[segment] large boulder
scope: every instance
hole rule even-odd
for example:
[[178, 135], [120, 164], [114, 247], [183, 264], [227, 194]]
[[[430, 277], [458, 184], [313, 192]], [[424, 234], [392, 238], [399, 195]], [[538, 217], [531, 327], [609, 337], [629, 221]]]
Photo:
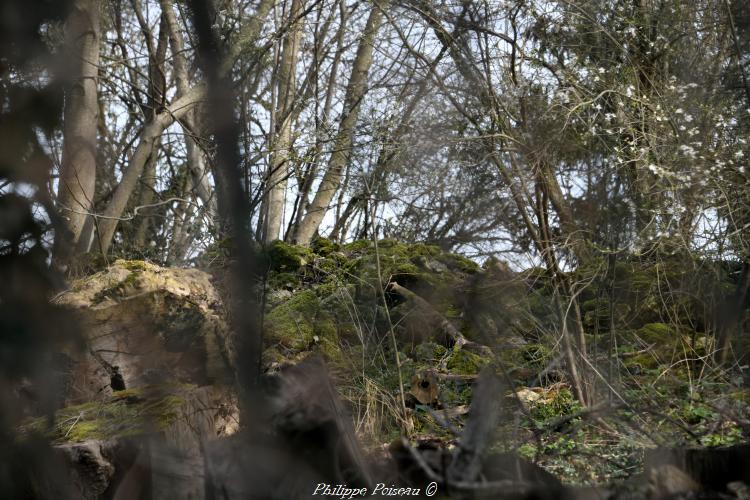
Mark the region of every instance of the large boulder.
[[[85, 348], [61, 354], [65, 362], [58, 363], [67, 381], [63, 405], [50, 420], [45, 416], [29, 419], [20, 430], [21, 435], [44, 435], [52, 444], [62, 475], [61, 484], [51, 484], [55, 491], [69, 491], [73, 498], [203, 498], [205, 489], [202, 445], [208, 440], [233, 434], [238, 429], [239, 413], [232, 382], [233, 350], [228, 328], [222, 318], [221, 299], [208, 274], [195, 269], [162, 268], [145, 262], [119, 260], [105, 270], [73, 283], [71, 288], [54, 299], [56, 303], [73, 310], [85, 340]], [[59, 497], [51, 490], [45, 497]]]
[[75, 309], [87, 340], [86, 353], [71, 353], [72, 361], [67, 396], [70, 401], [87, 401], [111, 393], [113, 389], [145, 386], [156, 383], [186, 383], [198, 385], [225, 384], [231, 380], [232, 347], [227, 327], [221, 316], [221, 300], [207, 273], [194, 269], [164, 268], [141, 261], [119, 260], [105, 270], [73, 283], [72, 288], [55, 299], [57, 303]]

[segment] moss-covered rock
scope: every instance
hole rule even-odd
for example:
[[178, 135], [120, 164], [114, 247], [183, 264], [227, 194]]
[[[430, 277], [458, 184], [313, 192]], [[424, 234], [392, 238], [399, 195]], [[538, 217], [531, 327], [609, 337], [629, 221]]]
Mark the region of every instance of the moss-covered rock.
[[315, 333], [315, 321], [320, 309], [320, 302], [313, 290], [305, 290], [296, 294], [270, 311], [264, 319], [265, 337], [270, 343], [279, 343], [286, 347], [297, 350], [302, 350], [307, 348], [312, 344]]
[[288, 244], [282, 241], [278, 240], [272, 243], [266, 251], [270, 264], [272, 270], [278, 272], [295, 272], [310, 261], [312, 257], [312, 251], [308, 248], [301, 246]]
[[[52, 443], [53, 454], [62, 460], [54, 461], [55, 471], [66, 484], [64, 489], [41, 482], [41, 488], [53, 490], [40, 493], [42, 498], [58, 498], [61, 491], [70, 491], [71, 497], [88, 499], [107, 498], [112, 491], [123, 492], [123, 477], [130, 499], [164, 495], [157, 492], [168, 492], [176, 498], [200, 498], [204, 491], [203, 444], [208, 440], [233, 434], [237, 430], [238, 414], [236, 404], [221, 390], [211, 387], [198, 388], [188, 385], [146, 387], [115, 392], [113, 396], [66, 407], [56, 412], [50, 426], [46, 416], [28, 421], [19, 430], [19, 440], [37, 440], [41, 436]], [[147, 482], [139, 481], [142, 463], [150, 464]]]
[[57, 303], [74, 310], [86, 334], [87, 350], [76, 355], [70, 372], [70, 387], [76, 390], [66, 395], [79, 401], [98, 397], [102, 388], [108, 393], [110, 380], [110, 366], [119, 366], [127, 387], [170, 381], [202, 385], [227, 382], [232, 379], [233, 342], [222, 316], [223, 306], [209, 274], [195, 269], [163, 268], [144, 261], [118, 260], [101, 272], [73, 282], [70, 290], [55, 298]]
[[337, 251], [340, 249], [340, 245], [327, 238], [322, 238], [320, 237], [313, 240], [311, 247], [312, 252], [320, 256], [326, 257], [332, 253]]
[[322, 307], [321, 301], [313, 290], [304, 290], [297, 293], [288, 300], [273, 308], [266, 316], [264, 322], [264, 336], [268, 345], [278, 345], [286, 349], [296, 352], [311, 350], [317, 350], [322, 353], [330, 360], [337, 360], [341, 357], [337, 326], [331, 314]]
[[[56, 412], [52, 424], [48, 425], [47, 417], [39, 417], [24, 424], [20, 430], [23, 435], [31, 433], [43, 433], [54, 443], [73, 443], [94, 440], [115, 440], [130, 437], [164, 432], [175, 426], [180, 418], [187, 418], [191, 421], [212, 419], [212, 415], [196, 412], [195, 403], [198, 399], [203, 403], [215, 406], [226, 396], [209, 388], [197, 388], [191, 385], [157, 386], [131, 389], [115, 392], [110, 397], [62, 408]], [[217, 429], [216, 434], [226, 433], [226, 429]]]
[[677, 340], [679, 340], [677, 332], [674, 326], [663, 323], [650, 323], [645, 325], [636, 332], [636, 335], [645, 342], [655, 345], [664, 344], [672, 344]]
[[430, 366], [436, 366], [449, 351], [442, 345], [432, 342], [425, 342], [417, 345], [414, 350], [413, 354], [415, 359], [418, 363], [424, 364]]
[[473, 375], [478, 374], [480, 370], [491, 362], [491, 360], [464, 349], [454, 350], [450, 354], [447, 361], [446, 366], [449, 372], [458, 375]]

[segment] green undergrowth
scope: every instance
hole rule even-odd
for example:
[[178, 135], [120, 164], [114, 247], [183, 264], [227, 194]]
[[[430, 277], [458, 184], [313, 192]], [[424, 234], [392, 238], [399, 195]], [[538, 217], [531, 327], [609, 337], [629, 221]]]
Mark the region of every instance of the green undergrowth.
[[[714, 362], [717, 305], [727, 301], [738, 277], [732, 264], [699, 262], [661, 249], [610, 259], [608, 255], [596, 256], [585, 265], [554, 278], [542, 267], [513, 272], [497, 260], [480, 265], [464, 257], [444, 252], [437, 246], [385, 240], [341, 244], [318, 238], [307, 248], [276, 241], [264, 250], [262, 264], [268, 271], [264, 302], [264, 366], [268, 370], [317, 352], [323, 355], [352, 414], [360, 437], [376, 448], [412, 428], [411, 439], [430, 438], [452, 443], [465, 422], [465, 411], [443, 426], [434, 412], [457, 410], [472, 404], [472, 383], [484, 368], [494, 369], [503, 383], [502, 416], [494, 449], [516, 450], [570, 483], [599, 484], [630, 476], [639, 470], [644, 448], [658, 446], [727, 446], [749, 440], [746, 415], [750, 413], [750, 393], [738, 368], [748, 363], [739, 348], [729, 370]], [[170, 425], [181, 397], [145, 398], [136, 392], [60, 410], [50, 430], [41, 418], [26, 427], [49, 433], [58, 441], [121, 436]], [[590, 364], [580, 363], [595, 405], [606, 409], [594, 414], [580, 404], [566, 364], [561, 313], [566, 314], [568, 332], [577, 333], [576, 317], [579, 313]], [[431, 369], [442, 377], [436, 405], [411, 404], [403, 414], [401, 392], [408, 398], [413, 378]], [[445, 332], [446, 321], [467, 339], [488, 349], [457, 349]], [[112, 298], [140, 273], [142, 263], [128, 262], [129, 277], [107, 289]], [[427, 301], [429, 309], [394, 292], [387, 284], [395, 282]], [[561, 283], [565, 279], [576, 297], [575, 308]], [[743, 316], [737, 330], [747, 332], [749, 323]]]
[[25, 424], [21, 429], [22, 433], [42, 433], [55, 443], [80, 442], [90, 440], [105, 440], [123, 438], [163, 431], [175, 422], [179, 416], [179, 410], [186, 401], [182, 395], [193, 388], [191, 386], [164, 388], [154, 387], [130, 389], [116, 392], [107, 399], [68, 406], [57, 411], [52, 422], [46, 417], [39, 417]]
[[[392, 240], [360, 241], [342, 244], [319, 238], [308, 249], [277, 242], [267, 249], [268, 282], [265, 327], [268, 361], [293, 361], [314, 351], [324, 354], [365, 440], [377, 446], [396, 437], [405, 430], [400, 400], [401, 382], [407, 397], [413, 377], [426, 370], [436, 370], [443, 376], [436, 408], [417, 405], [409, 409], [414, 438], [454, 439], [453, 430], [460, 430], [466, 416], [453, 417], [450, 428], [441, 425], [432, 412], [465, 407], [472, 402], [472, 382], [484, 367], [494, 367], [507, 392], [497, 446], [532, 458], [569, 483], [600, 484], [637, 473], [644, 448], [655, 446], [724, 446], [748, 440], [748, 430], [739, 417], [750, 411], [750, 399], [735, 371], [719, 369], [713, 362], [716, 305], [732, 292], [736, 275], [731, 264], [696, 262], [681, 254], [660, 249], [611, 260], [606, 254], [564, 275], [576, 295], [578, 312], [568, 303], [560, 281], [540, 267], [512, 273], [503, 263], [491, 259], [481, 267], [472, 261], [425, 244], [406, 244]], [[570, 332], [576, 332], [575, 315], [579, 313], [592, 367], [588, 374], [596, 402], [612, 409], [593, 419], [578, 401], [567, 370], [560, 337], [560, 310], [567, 311]], [[468, 349], [454, 349], [440, 322], [448, 321], [468, 339], [491, 348], [491, 354]], [[432, 313], [387, 288], [388, 283], [397, 282], [429, 303]], [[520, 404], [509, 395], [521, 390], [538, 391], [540, 398]], [[396, 341], [399, 363], [397, 368], [392, 335]]]
[[442, 252], [439, 248], [423, 244], [409, 245], [390, 240], [379, 241], [377, 253], [373, 242], [359, 241], [345, 245], [340, 245], [324, 239], [316, 239], [309, 249], [276, 241], [265, 252], [266, 265], [270, 269], [267, 292], [269, 299], [264, 321], [267, 346], [292, 354], [306, 350], [318, 350], [330, 358], [336, 353], [334, 347], [341, 342], [348, 344], [360, 343], [365, 335], [373, 338], [373, 329], [381, 335], [389, 330], [386, 307], [401, 336], [409, 336], [407, 316], [412, 312], [398, 306], [405, 300], [386, 290], [388, 282], [396, 282], [433, 303], [441, 314], [462, 314], [455, 307], [455, 298], [468, 277], [479, 272], [478, 264], [463, 257]]

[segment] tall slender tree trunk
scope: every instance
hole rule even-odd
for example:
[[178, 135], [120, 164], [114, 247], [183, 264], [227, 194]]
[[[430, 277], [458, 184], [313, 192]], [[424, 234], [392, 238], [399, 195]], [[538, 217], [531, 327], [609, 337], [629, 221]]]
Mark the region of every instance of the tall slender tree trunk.
[[[168, 33], [168, 25], [166, 16], [162, 14], [157, 46], [155, 50], [149, 43], [149, 78], [148, 97], [145, 114], [147, 120], [151, 120], [154, 113], [161, 109], [165, 103], [166, 81], [166, 72], [165, 67], [167, 47], [169, 42]], [[161, 141], [157, 139], [142, 176], [140, 190], [136, 202], [138, 206], [146, 206], [152, 204], [155, 198], [155, 191], [157, 172], [157, 162]], [[134, 221], [135, 229], [133, 237], [133, 243], [136, 248], [145, 246], [150, 226], [151, 228], [153, 208], [144, 211], [139, 220]]]
[[[293, 111], [296, 92], [296, 69], [303, 23], [301, 19], [293, 23], [284, 41], [279, 69], [279, 74], [277, 106], [277, 129], [272, 148], [273, 152], [270, 172], [268, 176], [266, 205], [267, 205], [263, 239], [267, 242], [279, 239], [283, 220], [289, 168], [289, 164], [293, 142], [292, 129], [292, 123], [295, 115]], [[292, 0], [290, 9], [288, 14], [291, 21], [295, 20], [303, 10], [303, 0]]]
[[364, 32], [360, 41], [347, 87], [341, 119], [338, 132], [333, 142], [333, 150], [329, 159], [328, 165], [314, 198], [296, 231], [293, 239], [297, 244], [308, 245], [321, 224], [330, 204], [341, 184], [344, 169], [350, 158], [361, 102], [367, 90], [367, 77], [372, 64], [374, 43], [383, 19], [383, 12], [388, 2], [382, 1], [374, 4], [368, 18]]
[[[321, 153], [330, 121], [331, 110], [336, 78], [338, 74], [338, 68], [344, 53], [344, 40], [348, 17], [346, 7], [343, 0], [339, 2], [340, 21], [336, 36], [336, 48], [334, 52], [325, 92], [325, 98], [323, 106], [319, 113], [316, 112], [315, 143], [311, 155], [304, 155], [310, 158], [306, 172], [300, 183], [294, 210], [286, 236], [284, 241], [293, 241], [298, 229], [302, 222], [306, 210], [309, 204], [309, 197], [318, 169], [317, 163]], [[317, 91], [314, 99], [318, 99]]]
[[71, 80], [66, 92], [64, 111], [64, 140], [57, 200], [58, 207], [67, 222], [68, 238], [56, 238], [55, 259], [64, 266], [71, 251], [77, 246], [88, 214], [92, 208], [95, 189], [97, 146], [97, 128], [99, 113], [97, 93], [100, 35], [100, 11], [99, 2], [94, 0], [76, 0], [67, 22], [67, 47], [73, 68], [71, 72]]

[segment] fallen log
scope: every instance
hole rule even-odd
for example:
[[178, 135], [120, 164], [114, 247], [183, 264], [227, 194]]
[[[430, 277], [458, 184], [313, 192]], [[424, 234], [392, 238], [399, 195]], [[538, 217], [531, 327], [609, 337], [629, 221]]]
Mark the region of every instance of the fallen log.
[[390, 282], [387, 288], [388, 291], [396, 293], [406, 299], [412, 301], [431, 322], [438, 326], [439, 332], [446, 338], [450, 339], [452, 343], [451, 346], [455, 349], [463, 349], [483, 355], [491, 354], [491, 350], [486, 346], [472, 341], [468, 339], [446, 318], [436, 310], [429, 302], [412, 291], [395, 282]]

